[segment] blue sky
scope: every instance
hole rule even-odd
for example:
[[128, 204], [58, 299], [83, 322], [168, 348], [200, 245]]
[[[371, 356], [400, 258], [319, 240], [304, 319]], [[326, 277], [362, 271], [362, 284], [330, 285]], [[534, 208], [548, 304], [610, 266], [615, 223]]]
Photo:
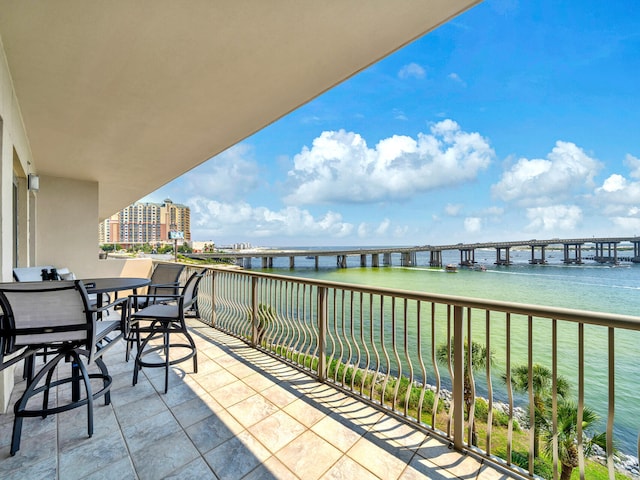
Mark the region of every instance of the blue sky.
[[640, 235], [640, 3], [636, 0], [562, 2], [552, 1], [488, 0], [458, 17], [150, 195], [141, 201], [162, 201], [165, 197], [192, 207], [192, 239], [225, 244], [246, 241], [256, 246], [413, 245], [542, 238]]

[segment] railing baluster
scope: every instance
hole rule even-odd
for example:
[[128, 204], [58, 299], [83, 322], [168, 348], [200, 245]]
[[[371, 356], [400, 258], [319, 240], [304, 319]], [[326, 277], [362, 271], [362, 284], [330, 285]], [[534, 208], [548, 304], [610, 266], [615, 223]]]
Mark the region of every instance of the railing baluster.
[[[383, 342], [382, 338], [379, 343], [375, 339], [375, 333], [376, 329], [374, 327], [375, 322], [374, 309], [372, 308], [370, 313], [371, 319], [371, 347], [373, 352], [375, 356], [376, 365], [375, 370], [371, 383], [370, 396], [371, 399], [375, 399], [375, 387], [376, 387], [380, 371], [381, 362], [378, 348], [378, 344]], [[383, 301], [382, 297], [380, 296], [379, 325], [382, 325], [384, 320]]]
[[365, 353], [365, 364], [363, 368], [363, 373], [362, 378], [360, 384], [360, 395], [364, 395], [364, 388], [366, 380], [370, 367], [370, 353], [365, 339], [364, 316], [364, 301], [363, 295], [361, 292], [360, 299], [360, 342], [364, 349]]
[[470, 403], [468, 417], [468, 445], [477, 445], [477, 440], [474, 435], [475, 429], [475, 401], [476, 397], [475, 392], [475, 381], [473, 372], [474, 366], [472, 332], [471, 309], [467, 309], [467, 362], [465, 375], [468, 375]]
[[252, 319], [251, 342], [252, 346], [256, 346], [256, 342], [258, 334], [258, 301], [257, 282], [257, 278], [253, 277], [251, 280], [251, 305]]
[[578, 395], [577, 428], [577, 442], [579, 467], [581, 480], [585, 480], [583, 448], [583, 441], [582, 443], [583, 432], [582, 428], [584, 407], [584, 324], [579, 324], [578, 329]]
[[553, 480], [558, 480], [559, 474], [558, 467], [559, 469], [558, 438], [558, 395], [557, 391], [558, 387], [558, 366], [557, 343], [557, 322], [554, 318], [552, 321], [552, 451]]
[[453, 307], [454, 312], [453, 341], [454, 339], [453, 353], [454, 357], [453, 366], [454, 371], [453, 380], [453, 442], [456, 449], [461, 450], [464, 445], [464, 359], [463, 307], [457, 305]]
[[435, 311], [436, 313], [435, 303], [431, 303], [431, 336], [432, 340], [431, 344], [432, 360], [432, 366], [434, 370], [436, 383], [435, 385], [436, 389], [434, 397], [434, 402], [432, 408], [432, 428], [436, 429], [437, 412], [439, 403], [441, 384], [441, 378], [438, 366], [437, 357], [436, 336], [436, 324], [435, 322], [436, 318]]
[[[355, 381], [359, 370], [361, 358], [361, 353], [358, 341], [356, 341], [354, 327], [355, 323], [354, 312], [354, 293], [352, 292], [350, 300], [351, 333], [351, 338], [353, 342], [356, 352], [356, 357], [353, 363], [353, 371], [351, 377], [351, 390], [355, 392]], [[360, 331], [362, 331], [362, 299], [363, 295], [361, 291], [359, 294], [360, 301], [360, 305], [359, 309], [360, 313]]]
[[[336, 305], [336, 300], [334, 300], [334, 312], [333, 325], [332, 329], [335, 333], [336, 338], [339, 349], [337, 353], [335, 351], [335, 342], [332, 334], [331, 337], [332, 345], [331, 358], [332, 362], [335, 358], [334, 380], [337, 384], [341, 368], [342, 361], [344, 357], [344, 345], [342, 339], [344, 336], [344, 330], [342, 336], [339, 331], [339, 323], [342, 324], [342, 328], [344, 329], [345, 320], [345, 298], [346, 292], [342, 289], [340, 297], [340, 313], [338, 316], [338, 309]], [[334, 291], [334, 299], [338, 297], [337, 291]], [[347, 369], [343, 368], [343, 372]]]
[[[381, 318], [380, 329], [380, 342], [381, 348], [386, 364], [386, 372], [381, 389], [381, 405], [385, 405], [386, 390], [391, 374], [390, 358], [387, 351], [385, 335], [385, 325]], [[395, 352], [396, 346], [395, 332], [396, 324], [395, 297], [391, 297], [391, 318], [392, 340], [392, 346]], [[395, 410], [395, 399], [392, 398], [391, 408]], [[381, 300], [381, 316], [384, 315], [383, 304]]]
[[[422, 386], [419, 398], [416, 417], [419, 423], [422, 423], [424, 397], [426, 393], [427, 383], [427, 375], [426, 366], [424, 362], [422, 351], [422, 319], [421, 308], [422, 302], [417, 301], [416, 310], [416, 330], [417, 332], [416, 345], [418, 364], [421, 370]], [[432, 428], [436, 426], [433, 424]]]
[[[452, 315], [452, 306], [447, 304], [447, 364], [449, 376], [453, 382], [455, 377], [453, 368], [452, 349], [453, 347], [451, 342], [452, 338], [451, 326], [452, 322], [451, 313]], [[450, 407], [447, 420], [447, 436], [452, 438], [453, 415], [457, 414], [455, 409], [456, 405], [454, 401]], [[456, 393], [454, 389], [454, 397]]]
[[[405, 393], [404, 410], [404, 415], [408, 417], [409, 401], [413, 387], [414, 379], [413, 365], [411, 360], [411, 356], [409, 352], [409, 339], [408, 332], [409, 334], [408, 315], [408, 300], [404, 299], [403, 316], [403, 327], [404, 357], [407, 363], [409, 374], [407, 388]], [[400, 382], [398, 380], [395, 395], [397, 398], [398, 388], [400, 386]], [[400, 360], [396, 354], [396, 359], [399, 365], [401, 364]], [[401, 378], [400, 373], [397, 377]]]
[[513, 432], [513, 389], [511, 381], [511, 318], [510, 313], [506, 313], [506, 330], [505, 334], [506, 350], [505, 357], [506, 355], [506, 377], [505, 381], [507, 390], [509, 411], [508, 420], [506, 460], [508, 465], [512, 465], [512, 454]]
[[323, 382], [326, 380], [327, 368], [326, 343], [327, 323], [327, 288], [320, 287], [318, 290], [318, 296], [317, 307], [318, 317], [317, 321], [318, 329], [318, 375], [319, 381]]
[[537, 449], [535, 444], [536, 438], [535, 434], [536, 428], [536, 417], [533, 384], [533, 321], [532, 316], [528, 316], [527, 321], [527, 357], [528, 373], [527, 388], [529, 400], [529, 421], [530, 425], [529, 434], [529, 443], [528, 466], [529, 472], [532, 476], [534, 472], [534, 453]]
[[[352, 344], [347, 333], [349, 329], [352, 339], [353, 335], [353, 292], [349, 292], [348, 298], [349, 308], [347, 317], [347, 306], [343, 300], [343, 310], [342, 333], [347, 346], [346, 361], [344, 365], [342, 378], [341, 379], [341, 383], [344, 388], [345, 385], [348, 371], [355, 368], [353, 364], [353, 349]], [[348, 317], [348, 323], [346, 320]], [[352, 370], [352, 376], [354, 373]]]
[[217, 314], [216, 309], [217, 303], [216, 288], [218, 281], [218, 277], [219, 273], [214, 270], [208, 270], [210, 277], [211, 284], [210, 291], [210, 325], [215, 328], [217, 325]]
[[485, 314], [485, 325], [486, 349], [488, 357], [486, 364], [486, 377], [488, 401], [487, 423], [486, 442], [486, 451], [489, 456], [492, 452], [492, 433], [493, 411], [493, 394], [491, 374], [492, 355], [490, 319], [491, 318], [490, 311], [486, 309]]
[[609, 474], [609, 478], [613, 479], [615, 475], [614, 452], [615, 449], [613, 437], [614, 418], [615, 408], [615, 329], [609, 326], [608, 331], [608, 404], [607, 427], [606, 437], [607, 445], [607, 463]]

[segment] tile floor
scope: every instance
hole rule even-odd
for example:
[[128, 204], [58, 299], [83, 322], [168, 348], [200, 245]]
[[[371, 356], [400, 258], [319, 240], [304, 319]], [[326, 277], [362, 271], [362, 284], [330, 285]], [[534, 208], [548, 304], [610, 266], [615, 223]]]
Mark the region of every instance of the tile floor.
[[[101, 398], [94, 411], [95, 431], [92, 438], [87, 437], [85, 407], [47, 417], [25, 419], [20, 449], [13, 458], [9, 454], [13, 415], [0, 415], [0, 479], [20, 479], [182, 479], [302, 479], [306, 480], [323, 479], [505, 479], [511, 477], [467, 456], [455, 452], [439, 441], [268, 356], [227, 335], [192, 319], [190, 325], [199, 350], [199, 372], [193, 375], [189, 361], [177, 366], [171, 375], [168, 394], [164, 394], [163, 369], [143, 369], [136, 387], [131, 386], [132, 364], [124, 362], [124, 343], [112, 348], [105, 360], [113, 377], [112, 402], [108, 407]], [[25, 387], [18, 370], [12, 405]], [[57, 396], [68, 398], [70, 389], [61, 386]]]

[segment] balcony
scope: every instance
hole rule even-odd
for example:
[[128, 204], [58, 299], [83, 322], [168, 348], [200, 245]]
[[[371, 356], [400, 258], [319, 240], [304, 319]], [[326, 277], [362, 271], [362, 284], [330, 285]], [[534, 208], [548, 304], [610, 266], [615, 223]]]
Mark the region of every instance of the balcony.
[[[562, 448], [575, 448], [579, 477], [589, 479], [595, 465], [603, 476], [616, 479], [615, 448], [624, 432], [639, 430], [635, 419], [623, 413], [638, 407], [635, 395], [625, 397], [622, 365], [638, 338], [640, 320], [634, 317], [351, 285], [243, 271], [211, 268], [201, 283], [198, 295], [198, 316], [189, 323], [199, 348], [199, 373], [191, 373], [189, 361], [174, 370], [167, 395], [156, 392], [163, 389], [162, 369], [145, 369], [137, 387], [131, 387], [131, 363], [124, 362], [124, 346], [106, 359], [114, 378], [112, 406], [97, 408], [95, 437], [86, 439], [84, 415], [78, 410], [44, 420], [30, 419], [24, 423], [22, 448], [15, 457], [7, 456], [11, 415], [1, 417], [0, 476], [4, 478], [42, 477], [47, 478], [154, 478], [191, 476], [198, 478], [532, 478], [536, 472], [538, 450], [544, 450], [543, 433], [518, 424], [517, 407], [523, 407], [529, 424], [545, 423], [552, 469], [548, 478], [560, 478], [563, 467]], [[587, 455], [591, 432], [584, 421], [595, 393], [600, 399], [601, 428], [606, 445], [599, 464]], [[574, 438], [567, 443], [562, 422], [563, 401], [561, 383], [566, 376], [575, 383], [571, 398], [575, 406]], [[545, 418], [534, 405], [539, 392], [534, 374], [537, 365], [547, 365], [550, 376]], [[522, 361], [526, 368], [524, 386], [518, 389], [510, 377]], [[483, 344], [493, 361], [481, 362], [473, 354], [477, 344]], [[480, 397], [486, 403], [485, 419], [478, 414]]]
[[[0, 477], [5, 480], [31, 478], [64, 479], [115, 478], [128, 479], [189, 478], [207, 479], [328, 478], [370, 479], [465, 478], [508, 478], [474, 458], [454, 451], [445, 443], [326, 384], [319, 383], [308, 375], [248, 345], [244, 342], [194, 319], [189, 323], [199, 349], [199, 373], [192, 374], [189, 361], [173, 372], [168, 393], [163, 395], [164, 381], [162, 369], [144, 369], [137, 386], [131, 387], [132, 363], [124, 362], [124, 344], [112, 349], [105, 360], [114, 379], [111, 405], [96, 404], [94, 437], [86, 438], [86, 411], [77, 409], [44, 419], [34, 418], [25, 419], [21, 448], [13, 458], [8, 455], [13, 415], [0, 416]], [[18, 375], [12, 401], [16, 399], [25, 384]], [[68, 389], [61, 395], [71, 395]]]

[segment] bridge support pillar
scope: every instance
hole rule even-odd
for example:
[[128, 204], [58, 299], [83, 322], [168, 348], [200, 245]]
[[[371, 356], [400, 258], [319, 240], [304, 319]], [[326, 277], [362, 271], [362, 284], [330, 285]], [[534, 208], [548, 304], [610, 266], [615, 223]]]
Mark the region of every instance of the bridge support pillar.
[[[612, 263], [617, 264], [618, 262], [617, 250], [618, 242], [595, 242], [595, 250], [596, 250], [594, 258], [595, 261], [601, 263]], [[606, 247], [606, 254], [605, 251], [605, 245]], [[612, 252], [612, 246], [613, 248], [613, 255]], [[635, 245], [634, 248], [635, 251]]]
[[251, 269], [251, 261], [252, 261], [251, 257], [246, 257], [244, 258], [243, 259], [243, 268]]
[[547, 245], [540, 245], [541, 252], [541, 256], [537, 259], [535, 254], [536, 246], [531, 245], [531, 258], [529, 262], [531, 264], [546, 264], [546, 256], [545, 258], [546, 249]]
[[272, 268], [273, 266], [273, 257], [262, 257], [262, 268]]
[[347, 255], [337, 255], [337, 267], [340, 268], [347, 268]]
[[634, 252], [632, 260], [633, 263], [640, 263], [640, 241], [633, 241], [633, 246]]
[[431, 250], [430, 253], [430, 261], [429, 265], [432, 267], [442, 267], [442, 251], [440, 250]]
[[384, 253], [383, 256], [383, 265], [386, 266], [392, 266], [391, 253]]
[[[510, 247], [496, 247], [496, 260], [495, 264], [498, 265], [505, 265], [507, 266], [511, 264], [510, 259]], [[502, 254], [502, 250], [506, 251], [505, 252], [505, 256], [503, 259]]]
[[379, 267], [379, 254], [375, 253], [373, 253], [371, 259], [371, 266], [374, 267]]
[[[579, 264], [583, 263], [581, 254], [582, 248], [582, 242], [577, 244], [564, 244], [564, 258], [563, 262], [566, 264], [573, 264], [571, 263]], [[571, 256], [572, 250], [574, 254], [573, 259]]]
[[316, 269], [320, 268], [319, 267], [319, 256], [316, 255], [314, 258], [315, 268]]
[[295, 258], [294, 256], [290, 256], [289, 259], [289, 268], [291, 268], [291, 269], [295, 268]]
[[415, 266], [416, 264], [416, 253], [413, 251], [410, 251], [406, 252], [402, 252], [401, 255], [401, 266]]
[[362, 267], [366, 267], [366, 254], [361, 254], [360, 257], [360, 266]]
[[460, 249], [460, 265], [463, 266], [472, 267], [475, 263], [475, 249], [472, 248], [468, 249]]

